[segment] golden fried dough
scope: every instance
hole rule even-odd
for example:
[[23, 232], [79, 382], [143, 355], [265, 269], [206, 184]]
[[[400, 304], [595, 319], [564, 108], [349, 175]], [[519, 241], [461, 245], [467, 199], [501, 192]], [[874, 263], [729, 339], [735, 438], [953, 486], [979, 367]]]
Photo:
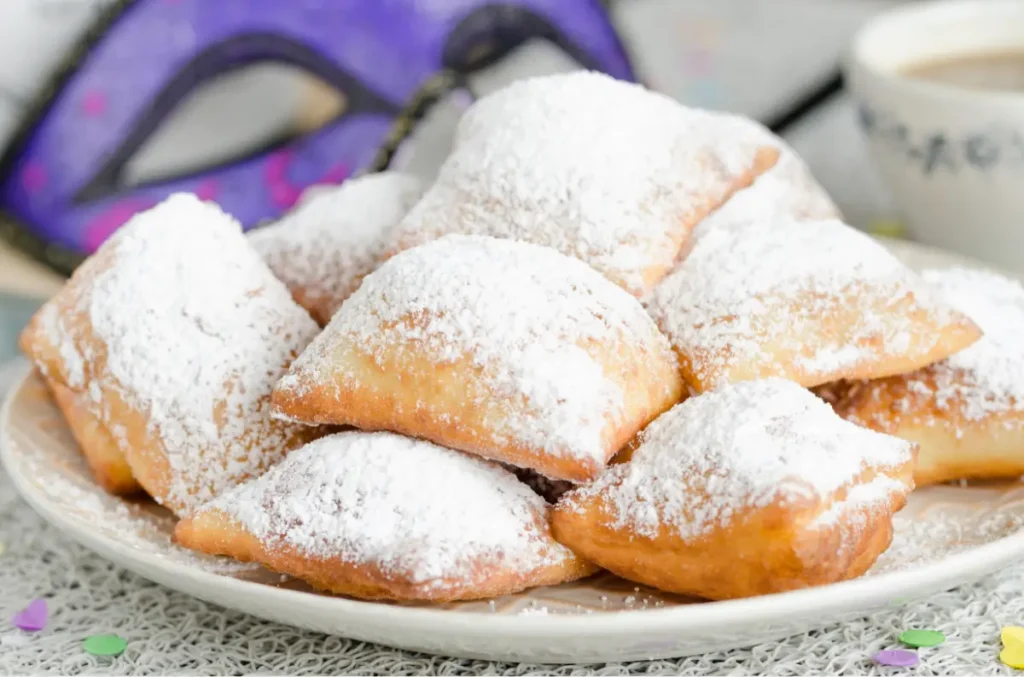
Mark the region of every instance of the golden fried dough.
[[[117, 447], [138, 483], [158, 501], [180, 515], [267, 467], [317, 433], [314, 429], [271, 419], [270, 389], [295, 356], [318, 331], [315, 323], [274, 276], [247, 242], [238, 223], [214, 206], [187, 195], [175, 195], [151, 210], [135, 216], [78, 269], [67, 285], [35, 315], [21, 337], [21, 346], [59, 396], [88, 459], [112, 459], [111, 442]], [[94, 434], [81, 434], [87, 421], [95, 421]]]
[[394, 252], [452, 233], [503, 237], [549, 246], [585, 262], [636, 296], [642, 296], [671, 268], [693, 225], [774, 164], [780, 152], [766, 129], [744, 118], [686, 108], [667, 96], [596, 73], [578, 72], [522, 80], [477, 101], [460, 120], [452, 152], [440, 171], [438, 180], [395, 230]]
[[941, 359], [970, 345], [982, 334], [972, 321], [937, 297], [929, 287], [873, 239], [836, 220], [798, 222], [766, 220], [734, 224], [697, 233], [692, 250], [645, 301], [648, 309], [679, 354], [683, 377], [699, 393], [727, 383], [770, 377], [783, 377], [810, 387], [845, 378], [876, 378], [911, 371]]
[[838, 413], [851, 421], [916, 442], [921, 447], [914, 481], [921, 485], [965, 478], [1021, 477], [1024, 473], [1024, 289], [1018, 281], [986, 272], [957, 268], [925, 271], [924, 279], [935, 286], [944, 298], [970, 316], [985, 332], [980, 341], [943, 361], [912, 373], [873, 381], [840, 384], [833, 389], [832, 400]]
[[135, 479], [117, 442], [99, 419], [90, 413], [91, 408], [87, 399], [59, 383], [45, 378], [58, 407], [61, 411], [97, 483], [107, 492], [114, 495], [128, 495], [139, 492], [142, 488]]
[[625, 578], [668, 591], [716, 600], [753, 596], [831, 583], [862, 575], [888, 546], [892, 535], [891, 515], [902, 507], [912, 487], [913, 444], [843, 422], [824, 402], [791, 381], [769, 379], [729, 385], [690, 399], [662, 415], [646, 429], [629, 462], [612, 465], [596, 481], [564, 495], [551, 518], [554, 537], [585, 558]]
[[486, 237], [452, 235], [395, 256], [368, 277], [273, 390], [276, 411], [297, 421], [351, 425], [366, 430], [392, 430], [539, 472], [551, 478], [582, 481], [596, 476], [614, 453], [644, 425], [681, 398], [682, 384], [672, 351], [638, 301], [581, 262], [541, 246]]
[[323, 590], [368, 599], [447, 601], [501, 596], [539, 585], [552, 585], [589, 575], [597, 569], [551, 539], [546, 502], [507, 471], [490, 462], [421, 441], [389, 433], [345, 432], [323, 438], [293, 453], [266, 474], [231, 491], [178, 524], [174, 540], [187, 547], [211, 554], [224, 554], [300, 578]]

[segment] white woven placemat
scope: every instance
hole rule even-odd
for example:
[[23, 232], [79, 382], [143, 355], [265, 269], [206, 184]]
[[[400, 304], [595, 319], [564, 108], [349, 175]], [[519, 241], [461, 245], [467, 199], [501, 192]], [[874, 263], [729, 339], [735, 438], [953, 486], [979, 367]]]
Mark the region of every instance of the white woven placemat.
[[[535, 674], [584, 675], [652, 674], [717, 675], [896, 674], [900, 671], [874, 667], [868, 657], [878, 649], [894, 647], [897, 633], [910, 627], [940, 629], [949, 638], [942, 647], [922, 651], [922, 664], [909, 674], [977, 675], [1013, 673], [997, 661], [999, 627], [1024, 622], [1024, 565], [1014, 567], [982, 582], [865, 619], [749, 649], [674, 660], [604, 665], [553, 666], [504, 664], [426, 656], [300, 630], [216, 607], [133, 575], [83, 548], [47, 524], [21, 500], [5, 477], [0, 483], [0, 614], [0, 674], [158, 674], [193, 675], [248, 674], [303, 675], [358, 674], [531, 675]], [[37, 596], [46, 598], [52, 615], [44, 632], [25, 634], [9, 625], [10, 616]], [[95, 658], [82, 651], [81, 642], [87, 635], [114, 632], [129, 640], [126, 652], [118, 658]]]

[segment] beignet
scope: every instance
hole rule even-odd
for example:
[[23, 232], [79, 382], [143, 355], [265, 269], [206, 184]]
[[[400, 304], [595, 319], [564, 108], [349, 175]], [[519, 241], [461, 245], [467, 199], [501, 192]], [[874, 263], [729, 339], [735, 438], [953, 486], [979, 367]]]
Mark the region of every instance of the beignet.
[[1018, 282], [990, 272], [956, 268], [924, 271], [923, 277], [938, 289], [942, 297], [976, 321], [985, 335], [976, 343], [938, 363], [912, 373], [874, 381], [842, 384], [834, 396], [836, 411], [849, 420], [917, 443], [921, 447], [914, 480], [920, 485], [964, 478], [1021, 477], [1024, 473], [1024, 287]]
[[366, 430], [392, 430], [521, 467], [531, 468], [551, 478], [584, 481], [597, 475], [610, 457], [648, 422], [680, 398], [683, 384], [672, 351], [638, 301], [583, 263], [545, 247], [488, 237], [452, 235], [396, 255], [368, 277], [273, 390], [276, 411], [297, 421], [351, 425]]
[[99, 432], [96, 436], [83, 436], [74, 415], [68, 418], [88, 458], [111, 456], [108, 444], [113, 439], [137, 482], [158, 501], [180, 515], [279, 460], [287, 450], [308, 441], [315, 429], [271, 419], [271, 386], [319, 329], [247, 243], [239, 224], [213, 204], [179, 193], [152, 209], [136, 215], [79, 268], [64, 288], [37, 313], [21, 336], [21, 346], [65, 403], [72, 399]]
[[301, 579], [322, 590], [368, 599], [447, 601], [505, 595], [538, 585], [552, 585], [589, 575], [597, 569], [551, 539], [546, 503], [510, 473], [489, 462], [425, 442], [388, 433], [345, 432], [322, 438], [293, 453], [261, 477], [235, 488], [177, 525], [174, 540], [187, 547], [207, 553], [229, 555], [243, 561], [253, 561]]
[[358, 286], [364, 276], [377, 267], [381, 261], [389, 232], [420, 197], [424, 188], [419, 179], [399, 172], [382, 172], [348, 180], [338, 186], [322, 188], [275, 224], [252, 231], [248, 236], [276, 276], [286, 284], [297, 302], [309, 311], [321, 325], [326, 324], [337, 308]]
[[644, 431], [630, 461], [610, 466], [596, 481], [565, 494], [554, 510], [552, 527], [555, 538], [585, 558], [625, 578], [667, 591], [716, 600], [752, 596], [831, 583], [862, 575], [891, 542], [893, 513], [902, 508], [912, 487], [913, 444], [842, 421], [829, 406], [796, 384], [776, 378], [728, 385], [683, 402], [658, 418]]
[[808, 387], [845, 378], [874, 378], [906, 372], [928, 365], [970, 345], [980, 337], [980, 331], [972, 321], [940, 300], [926, 284], [872, 238], [836, 220], [797, 222], [793, 220], [744, 222], [701, 231], [684, 259], [644, 302], [678, 353], [685, 380], [699, 393], [727, 383], [775, 376], [790, 379]]
[[686, 108], [664, 95], [590, 71], [524, 79], [477, 101], [460, 120], [451, 154], [442, 166], [437, 181], [396, 229], [394, 250], [402, 250], [450, 233], [498, 236], [549, 246], [582, 260], [635, 295], [641, 296], [670, 269], [693, 225], [775, 163], [778, 151], [763, 128], [747, 119]]

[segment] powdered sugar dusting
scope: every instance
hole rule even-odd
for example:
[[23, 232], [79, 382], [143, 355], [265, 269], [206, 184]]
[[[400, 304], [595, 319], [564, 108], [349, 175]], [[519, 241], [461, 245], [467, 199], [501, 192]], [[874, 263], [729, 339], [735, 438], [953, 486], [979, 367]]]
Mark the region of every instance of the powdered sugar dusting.
[[[968, 420], [977, 420], [992, 412], [1024, 411], [1024, 287], [1020, 282], [992, 273], [961, 268], [924, 271], [924, 279], [937, 287], [942, 297], [977, 323], [984, 334], [979, 341], [936, 366], [937, 402], [941, 408], [951, 401], [962, 402], [962, 413]], [[959, 378], [953, 375], [952, 371], [959, 372]]]
[[80, 389], [86, 385], [85, 361], [73, 341], [65, 340], [66, 332], [56, 304], [46, 304], [40, 309], [39, 314], [42, 329], [51, 345], [55, 346], [60, 357], [64, 381], [69, 388]]
[[441, 169], [438, 180], [401, 224], [397, 233], [400, 247], [408, 247], [451, 232], [499, 236], [546, 245], [585, 261], [638, 296], [653, 282], [651, 270], [666, 271], [677, 255], [691, 225], [728, 196], [736, 177], [752, 170], [767, 132], [750, 120], [685, 108], [666, 96], [597, 73], [577, 72], [522, 80], [476, 102], [460, 120], [453, 151]]
[[397, 172], [382, 172], [347, 181], [339, 186], [323, 189], [275, 224], [252, 232], [249, 236], [253, 245], [262, 255], [277, 277], [289, 287], [298, 300], [325, 323], [344, 299], [354, 291], [363, 277], [374, 269], [381, 259], [388, 234], [422, 194], [423, 186], [417, 178]]
[[663, 525], [671, 528], [684, 540], [695, 540], [713, 529], [727, 527], [741, 512], [791, 500], [830, 501], [833, 494], [844, 487], [852, 486], [867, 468], [882, 473], [911, 461], [911, 443], [844, 422], [825, 403], [795, 383], [776, 378], [735, 384], [684, 401], [654, 421], [644, 432], [642, 442], [629, 463], [610, 467], [597, 481], [568, 495], [569, 502], [596, 496], [604, 497], [610, 523], [652, 538]]
[[466, 359], [480, 367], [488, 401], [510, 402], [501, 421], [493, 421], [493, 433], [556, 455], [604, 460], [606, 453], [601, 437], [606, 426], [620, 422], [625, 414], [621, 386], [593, 355], [594, 345], [607, 347], [625, 344], [641, 352], [656, 365], [675, 364], [670, 348], [638, 301], [584, 264], [543, 246], [485, 237], [452, 235], [396, 255], [366, 279], [280, 383], [278, 389], [301, 391], [310, 382], [327, 385], [356, 375], [336, 373], [337, 365], [329, 357], [338, 345], [353, 344], [372, 354], [384, 354], [406, 345], [439, 366]]
[[[123, 401], [147, 415], [151, 434], [160, 440], [172, 471], [164, 501], [186, 511], [276, 461], [295, 440], [298, 428], [271, 419], [269, 397], [274, 382], [318, 329], [306, 312], [294, 304], [285, 286], [275, 279], [246, 241], [237, 222], [213, 205], [181, 193], [132, 219], [109, 240], [68, 289], [72, 312], [85, 313], [106, 360], [101, 362], [87, 352], [84, 357], [94, 368], [103, 363], [103, 372], [92, 374], [93, 380], [117, 391]], [[69, 334], [59, 323], [52, 325], [62, 351], [92, 351], [93, 340]], [[105, 421], [111, 421], [99, 387], [84, 390]], [[124, 449], [129, 458], [140, 450]]]
[[[763, 352], [768, 342], [801, 353], [806, 349], [802, 333], [793, 329], [796, 321], [815, 321], [837, 311], [837, 303], [859, 285], [872, 294], [883, 294], [894, 301], [906, 297], [913, 289], [922, 300], [928, 298], [911, 272], [876, 241], [837, 220], [801, 221], [782, 218], [738, 223], [725, 227], [701, 230], [691, 251], [677, 268], [659, 284], [646, 300], [649, 309], [676, 349], [686, 355], [702, 354], [702, 361], [692, 365], [697, 376], [714, 387], [728, 368], [752, 359], [761, 363], [771, 357]], [[900, 313], [884, 319], [865, 306], [859, 325], [851, 328], [853, 336], [843, 336], [830, 343], [825, 336], [813, 355], [803, 357], [798, 366], [810, 373], [828, 374], [856, 364], [868, 356], [857, 339], [881, 334], [883, 346], [897, 352], [910, 341], [911, 320]], [[794, 304], [797, 309], [779, 312]]]
[[[983, 337], [967, 348], [926, 369], [906, 376], [907, 398], [914, 399], [925, 398], [935, 407], [923, 407], [925, 412], [939, 411], [954, 415], [951, 420], [977, 421], [994, 414], [1024, 411], [1024, 287], [1019, 282], [991, 272], [959, 268], [925, 270], [922, 274], [926, 281], [934, 286], [943, 299], [972, 319], [983, 331]], [[898, 414], [919, 409], [908, 401], [897, 401], [892, 410]]]
[[880, 510], [889, 511], [893, 497], [906, 496], [908, 489], [903, 483], [884, 474], [880, 474], [865, 483], [852, 486], [843, 499], [837, 500], [826, 510], [809, 524], [809, 528], [833, 528], [838, 525], [843, 536], [838, 543], [837, 556], [844, 556], [847, 549], [861, 538], [866, 530], [874, 524], [870, 519], [871, 513]]
[[312, 558], [340, 558], [356, 565], [376, 565], [387, 574], [409, 578], [413, 583], [445, 587], [445, 579], [463, 579], [474, 576], [482, 563], [500, 563], [502, 568], [526, 571], [572, 557], [570, 552], [549, 538], [545, 501], [496, 464], [425, 442], [390, 433], [345, 432], [322, 438], [293, 453], [263, 476], [243, 485], [210, 504], [209, 508], [223, 510], [269, 547], [287, 545]]
[[842, 500], [835, 501], [832, 506], [811, 522], [810, 526], [825, 526], [841, 521], [850, 529], [858, 534], [865, 528], [866, 524], [863, 513], [857, 511], [873, 506], [887, 504], [892, 496], [907, 493], [907, 487], [901, 482], [883, 474], [875, 477], [866, 483], [852, 486]]
[[744, 223], [771, 220], [819, 220], [840, 218], [840, 212], [825, 190], [814, 178], [804, 161], [791, 149], [777, 139], [781, 153], [776, 165], [756, 179], [751, 186], [736, 193], [720, 208], [710, 215], [699, 224], [698, 231]]

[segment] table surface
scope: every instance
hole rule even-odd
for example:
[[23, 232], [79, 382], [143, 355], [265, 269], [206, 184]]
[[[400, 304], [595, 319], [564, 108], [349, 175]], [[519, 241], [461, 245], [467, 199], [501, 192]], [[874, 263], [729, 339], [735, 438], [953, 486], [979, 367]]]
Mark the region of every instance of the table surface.
[[[0, 674], [679, 674], [894, 674], [869, 662], [873, 651], [896, 647], [896, 636], [911, 627], [941, 629], [949, 639], [943, 646], [921, 651], [922, 663], [913, 674], [1011, 674], [997, 659], [999, 627], [1024, 622], [1024, 563], [986, 580], [860, 620], [752, 648], [683, 659], [624, 664], [561, 666], [499, 664], [421, 655], [300, 630], [222, 609], [147, 581], [100, 558], [50, 527], [19, 499], [7, 479], [0, 476], [0, 613], [12, 614], [34, 598], [46, 597], [52, 616], [44, 632], [25, 634], [0, 619]], [[750, 74], [717, 90], [705, 88], [693, 94], [718, 99], [706, 103], [762, 115], [773, 112], [768, 70], [802, 73], [807, 82], [832, 66], [853, 27], [868, 14], [892, 3], [881, 0], [750, 0], [743, 3], [708, 3], [704, 0], [644, 0], [645, 9], [620, 17], [627, 34], [651, 36], [659, 31], [666, 37], [646, 42], [661, 45], [661, 53], [641, 57], [664, 66], [664, 88], [674, 89], [672, 60], [692, 58], [671, 42], [671, 32], [685, 25], [687, 40], [701, 42], [727, 24], [740, 26], [739, 31], [719, 40], [725, 72]], [[893, 212], [888, 196], [869, 168], [848, 97], [838, 96], [792, 129], [786, 138], [806, 159], [852, 223], [862, 227]], [[0, 246], [0, 290], [43, 299], [61, 284], [58, 277]], [[13, 349], [13, 340], [32, 303], [0, 298], [0, 364]], [[128, 640], [127, 652], [116, 658], [96, 658], [83, 652], [80, 641], [91, 634], [115, 632]], [[785, 25], [802, 26], [800, 17], [814, 16], [816, 40], [792, 41], [785, 36]], [[656, 7], [671, 4], [680, 19], [664, 22]], [[13, 371], [0, 365], [0, 392]], [[748, 45], [759, 37], [767, 40], [743, 51], [729, 45]], [[771, 24], [771, 32], [759, 27], [758, 21]], [[819, 58], [806, 58], [808, 48]]]

